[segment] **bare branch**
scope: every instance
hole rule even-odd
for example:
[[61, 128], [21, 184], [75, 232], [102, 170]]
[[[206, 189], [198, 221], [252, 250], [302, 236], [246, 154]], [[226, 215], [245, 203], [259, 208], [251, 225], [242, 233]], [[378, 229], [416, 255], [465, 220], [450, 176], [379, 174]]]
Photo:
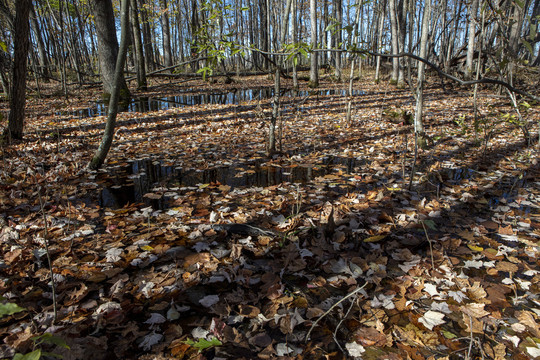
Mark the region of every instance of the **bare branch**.
[[[540, 97], [515, 87], [504, 81], [490, 78], [482, 78], [475, 80], [466, 81], [447, 73], [442, 70], [435, 64], [419, 56], [405, 52], [394, 54], [379, 53], [366, 50], [354, 50], [332, 49], [311, 49], [311, 52], [338, 52], [358, 54], [394, 58], [408, 57], [424, 63], [437, 72], [439, 76], [446, 78], [465, 86], [471, 86], [477, 84], [493, 84], [502, 86], [514, 93], [520, 94], [525, 97], [536, 101], [540, 103]], [[248, 47], [250, 50], [258, 52], [262, 54], [276, 56], [290, 56], [293, 52], [282, 53], [278, 52], [267, 52], [254, 48]]]

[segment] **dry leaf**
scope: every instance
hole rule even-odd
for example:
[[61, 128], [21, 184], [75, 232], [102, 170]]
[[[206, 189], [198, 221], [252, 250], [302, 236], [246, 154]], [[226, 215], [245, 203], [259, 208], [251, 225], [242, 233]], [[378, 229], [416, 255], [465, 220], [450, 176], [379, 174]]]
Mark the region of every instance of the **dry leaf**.
[[489, 312], [488, 312], [484, 310], [485, 304], [481, 303], [470, 303], [460, 307], [460, 310], [465, 314], [474, 318], [480, 318], [489, 315]]
[[361, 327], [355, 331], [352, 335], [353, 339], [358, 343], [364, 346], [374, 346], [381, 347], [385, 345], [386, 341], [386, 336], [382, 333], [373, 328], [369, 327]]
[[430, 310], [417, 320], [421, 323], [427, 328], [432, 331], [434, 327], [446, 323], [443, 319], [445, 315], [442, 313]]

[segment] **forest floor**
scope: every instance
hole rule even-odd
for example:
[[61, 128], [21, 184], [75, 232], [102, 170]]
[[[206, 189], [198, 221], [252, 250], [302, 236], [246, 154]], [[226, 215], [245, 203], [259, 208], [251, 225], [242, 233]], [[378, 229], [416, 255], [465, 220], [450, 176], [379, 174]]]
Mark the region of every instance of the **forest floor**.
[[[37, 348], [73, 359], [137, 358], [218, 359], [506, 359], [526, 359], [540, 357], [540, 269], [538, 260], [540, 233], [540, 178], [538, 142], [539, 107], [520, 107], [534, 144], [528, 147], [523, 132], [513, 123], [516, 114], [506, 98], [480, 88], [478, 132], [474, 131], [473, 97], [471, 88], [441, 88], [439, 83], [427, 83], [424, 124], [430, 139], [427, 150], [419, 150], [410, 189], [409, 185], [414, 157], [412, 126], [403, 123], [402, 112], [415, 110], [411, 92], [367, 79], [355, 83], [351, 127], [345, 123], [346, 85], [323, 81], [320, 93], [283, 94], [281, 153], [268, 160], [264, 149], [272, 103], [256, 89], [273, 86], [267, 78], [253, 77], [226, 84], [154, 79], [148, 92], [133, 94], [139, 99], [118, 116], [116, 137], [104, 168], [90, 172], [86, 167], [102, 136], [105, 119], [97, 88], [71, 90], [67, 99], [43, 85], [41, 98], [29, 97], [24, 142], [2, 145], [0, 180], [0, 295], [25, 310], [0, 318], [0, 358], [35, 350], [33, 337], [51, 332]], [[55, 312], [47, 247], [54, 275]], [[8, 103], [0, 102], [5, 125]], [[62, 338], [71, 349], [57, 346]]]

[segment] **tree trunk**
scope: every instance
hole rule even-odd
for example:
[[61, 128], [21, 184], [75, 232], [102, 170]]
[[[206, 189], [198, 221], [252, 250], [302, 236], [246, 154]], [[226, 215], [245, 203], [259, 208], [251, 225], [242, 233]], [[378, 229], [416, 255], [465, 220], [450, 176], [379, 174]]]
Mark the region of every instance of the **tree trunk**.
[[[280, 75], [280, 68], [284, 63], [284, 59], [281, 57], [276, 60], [274, 84], [273, 108], [271, 120], [269, 126], [269, 130], [267, 150], [267, 155], [272, 156], [276, 151], [276, 124], [280, 114]], [[284, 17], [279, 34], [279, 44], [284, 44], [288, 26], [288, 21], [291, 5], [291, 0], [287, 0], [287, 2]], [[280, 136], [282, 133], [282, 129], [280, 126]], [[280, 146], [282, 142], [281, 135], [280, 137]]]
[[131, 21], [132, 29], [134, 40], [134, 47], [135, 49], [137, 85], [138, 89], [145, 90], [147, 89], [147, 83], [144, 54], [142, 40], [137, 8], [137, 0], [130, 0]]
[[[399, 54], [399, 40], [398, 25], [396, 9], [396, 0], [389, 0], [389, 8], [391, 24], [391, 42], [392, 54]], [[395, 57], [392, 60], [392, 64], [391, 83], [396, 84], [398, 80], [399, 74], [399, 59]]]
[[[424, 75], [425, 63], [418, 61], [418, 75], [416, 93], [416, 109], [414, 123], [414, 128], [419, 147], [425, 147], [426, 145], [423, 122], [423, 103]], [[420, 46], [420, 57], [425, 59], [427, 52], [427, 46], [429, 31], [429, 27], [431, 15], [431, 0], [427, 0], [425, 4], [424, 15], [423, 15], [421, 35]]]
[[94, 169], [94, 170], [100, 168], [104, 162], [107, 155], [112, 144], [119, 101], [123, 86], [125, 83], [123, 75], [123, 71], [127, 53], [128, 41], [129, 13], [129, 0], [122, 0], [121, 7], [121, 40], [119, 52], [117, 57], [114, 76], [115, 82], [111, 94], [108, 111], [107, 121], [102, 140], [94, 156], [89, 164], [89, 168]]
[[[259, 0], [259, 15], [260, 27], [259, 31], [260, 41], [260, 50], [267, 52], [269, 51], [269, 38], [267, 16], [267, 0]], [[269, 67], [268, 57], [264, 57], [262, 69], [267, 70]]]
[[465, 72], [465, 79], [471, 79], [473, 72], [473, 59], [475, 47], [476, 25], [476, 18], [478, 10], [479, 0], [473, 0], [469, 8], [469, 19], [468, 42], [467, 55], [466, 59]]
[[31, 12], [32, 16], [30, 17], [32, 29], [37, 42], [38, 47], [39, 61], [39, 67], [41, 74], [45, 77], [49, 77], [49, 60], [46, 52], [42, 34], [37, 20], [37, 16], [33, 6], [32, 5]]
[[[198, 37], [197, 33], [199, 29], [198, 8], [197, 0], [192, 0], [191, 3], [191, 33], [192, 37], [191, 46], [190, 50], [192, 51], [190, 55], [193, 60], [197, 58], [201, 55], [197, 52], [199, 51], [197, 47]], [[195, 60], [192, 64], [192, 71], [197, 72], [199, 68], [199, 62]]]
[[[405, 0], [400, 0], [399, 3], [397, 16], [399, 35], [398, 45], [399, 49], [398, 52], [405, 52], [405, 43], [407, 32], [407, 25], [406, 21], [407, 17], [409, 1]], [[403, 88], [405, 84], [404, 64], [405, 60], [404, 58], [398, 58], [398, 63], [400, 63], [398, 74], [398, 79], [397, 84], [398, 88]]]
[[[382, 40], [383, 34], [385, 13], [386, 7], [386, 0], [380, 0], [380, 9], [378, 29], [377, 36], [377, 47], [376, 52], [382, 52]], [[382, 57], [378, 56], [376, 62], [375, 82], [379, 83], [380, 79], [380, 66], [381, 58]]]
[[152, 39], [151, 30], [150, 26], [149, 21], [148, 9], [144, 5], [144, 0], [140, 0], [139, 7], [139, 12], [141, 16], [142, 27], [143, 43], [145, 59], [146, 71], [149, 72], [155, 70], [156, 66], [155, 66], [153, 46]]
[[[292, 32], [291, 36], [293, 44], [296, 48], [297, 40], [297, 0], [292, 0]], [[296, 91], [299, 87], [298, 80], [297, 63], [298, 61], [297, 59], [293, 59], [293, 87]]]
[[[106, 98], [111, 96], [113, 89], [116, 85], [115, 74], [115, 64], [117, 63], [118, 51], [118, 46], [114, 14], [111, 0], [93, 0], [94, 8], [93, 6], [98, 43], [98, 51], [100, 66], [100, 73], [103, 84], [103, 90]], [[125, 81], [122, 74], [120, 81], [120, 91], [122, 99], [128, 99], [130, 95]]]
[[14, 58], [12, 70], [12, 80], [11, 85], [12, 87], [10, 99], [10, 111], [8, 119], [8, 125], [5, 135], [12, 139], [22, 139], [23, 135], [26, 94], [26, 81], [27, 59], [30, 42], [29, 36], [30, 32], [29, 19], [29, 15], [32, 4], [31, 0], [18, 0], [16, 3], [16, 11], [14, 23]]
[[517, 2], [513, 2], [513, 8], [512, 19], [513, 21], [511, 25], [509, 40], [510, 55], [517, 59], [521, 45], [521, 37], [524, 20], [525, 10], [528, 5], [528, 1], [524, 1], [521, 5]]
[[6, 0], [0, 0], [0, 14], [3, 16], [7, 23], [7, 27], [10, 31], [14, 29], [14, 17]]
[[[317, 48], [317, 18], [316, 14], [317, 8], [317, 0], [310, 0], [310, 12], [311, 34], [311, 44], [313, 50]], [[318, 58], [318, 54], [316, 51], [312, 51], [311, 54], [310, 80], [309, 87], [315, 88], [319, 86]]]
[[267, 155], [270, 157], [275, 153], [276, 149], [276, 137], [275, 132], [277, 120], [279, 116], [280, 88], [280, 74], [279, 67], [276, 66], [275, 72], [274, 87], [274, 95], [272, 101], [273, 105], [273, 109], [269, 127], [268, 141], [267, 148]]
[[171, 48], [170, 33], [168, 10], [167, 0], [161, 0], [162, 6], [162, 14], [161, 18], [162, 32], [163, 47], [164, 57], [164, 66], [169, 67], [173, 65], [172, 52]]
[[[335, 45], [334, 43], [335, 48], [341, 48], [342, 38], [343, 16], [342, 0], [334, 0], [335, 12], [337, 24], [338, 27], [335, 31]], [[341, 62], [342, 58], [340, 52], [334, 52], [335, 68], [335, 75], [337, 82], [341, 81], [342, 73], [342, 66]]]

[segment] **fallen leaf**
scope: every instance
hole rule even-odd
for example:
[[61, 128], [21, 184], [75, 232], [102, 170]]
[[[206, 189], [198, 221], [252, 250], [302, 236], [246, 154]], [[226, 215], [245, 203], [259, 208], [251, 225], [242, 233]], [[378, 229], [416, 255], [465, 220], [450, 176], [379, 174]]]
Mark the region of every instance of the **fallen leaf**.
[[417, 320], [421, 323], [427, 328], [430, 330], [433, 330], [433, 327], [446, 323], [443, 319], [445, 315], [442, 313], [430, 310]]

